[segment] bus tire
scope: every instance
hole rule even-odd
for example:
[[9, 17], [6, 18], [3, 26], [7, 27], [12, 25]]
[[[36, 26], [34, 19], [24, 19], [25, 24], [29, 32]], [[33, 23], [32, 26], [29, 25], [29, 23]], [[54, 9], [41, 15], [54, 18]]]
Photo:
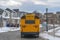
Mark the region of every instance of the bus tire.
[[23, 38], [25, 36], [21, 34], [21, 38]]
[[21, 38], [25, 37], [21, 35]]

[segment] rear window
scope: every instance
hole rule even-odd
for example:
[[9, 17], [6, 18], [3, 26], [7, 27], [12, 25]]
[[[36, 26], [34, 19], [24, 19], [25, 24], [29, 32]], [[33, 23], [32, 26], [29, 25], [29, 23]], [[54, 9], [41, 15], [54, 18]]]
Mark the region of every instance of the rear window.
[[25, 24], [35, 24], [35, 21], [33, 20], [27, 20], [26, 19]]

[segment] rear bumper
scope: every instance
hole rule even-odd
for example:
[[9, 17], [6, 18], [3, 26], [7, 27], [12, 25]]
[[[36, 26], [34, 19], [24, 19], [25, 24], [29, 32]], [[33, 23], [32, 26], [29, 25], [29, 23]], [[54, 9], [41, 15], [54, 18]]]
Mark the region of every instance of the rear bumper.
[[38, 35], [40, 33], [38, 32], [21, 32], [22, 35]]

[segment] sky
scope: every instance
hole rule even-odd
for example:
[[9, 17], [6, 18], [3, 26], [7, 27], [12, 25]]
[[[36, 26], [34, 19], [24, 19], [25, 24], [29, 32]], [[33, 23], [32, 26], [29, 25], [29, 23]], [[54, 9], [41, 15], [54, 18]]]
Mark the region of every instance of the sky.
[[5, 8], [16, 9], [20, 9], [22, 11], [26, 11], [31, 12], [36, 11], [43, 12], [44, 13], [46, 8], [48, 8], [48, 12], [55, 12], [60, 11], [60, 0], [0, 0], [0, 8], [5, 9]]

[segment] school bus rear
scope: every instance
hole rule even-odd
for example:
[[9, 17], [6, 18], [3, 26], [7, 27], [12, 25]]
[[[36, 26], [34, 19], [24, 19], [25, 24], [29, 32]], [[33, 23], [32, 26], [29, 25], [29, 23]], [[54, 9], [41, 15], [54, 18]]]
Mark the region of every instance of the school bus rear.
[[39, 36], [39, 32], [40, 28], [39, 30], [40, 19], [36, 16], [33, 14], [26, 14], [24, 18], [22, 18], [20, 22], [21, 30], [21, 36], [26, 35], [32, 35]]

